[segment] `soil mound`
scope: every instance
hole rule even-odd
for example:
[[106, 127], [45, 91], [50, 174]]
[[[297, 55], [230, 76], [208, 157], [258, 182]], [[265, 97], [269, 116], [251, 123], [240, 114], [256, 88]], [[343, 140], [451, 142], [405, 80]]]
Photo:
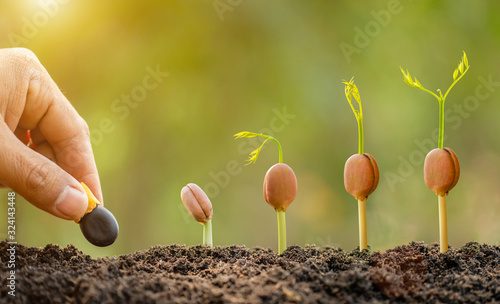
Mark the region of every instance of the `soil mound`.
[[333, 303], [500, 303], [500, 247], [471, 242], [460, 248], [452, 248], [446, 253], [440, 255], [438, 244], [426, 245], [418, 241], [383, 252], [350, 251], [329, 247], [324, 248], [291, 246], [281, 256], [269, 249], [260, 248], [248, 249], [242, 246], [216, 247], [212, 249], [202, 246], [187, 247], [182, 245], [154, 246], [148, 250], [120, 256], [94, 259], [70, 245], [64, 248], [50, 244], [43, 248], [32, 248], [16, 245], [16, 273], [15, 298], [8, 295], [9, 259], [8, 245], [4, 240], [0, 245], [0, 291], [2, 303]]

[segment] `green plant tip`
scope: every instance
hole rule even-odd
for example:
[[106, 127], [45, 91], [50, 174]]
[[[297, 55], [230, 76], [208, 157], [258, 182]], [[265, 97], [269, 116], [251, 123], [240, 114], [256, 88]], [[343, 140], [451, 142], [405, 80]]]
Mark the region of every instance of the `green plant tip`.
[[408, 70], [405, 71], [401, 66], [400, 68], [402, 73], [404, 77], [404, 81], [410, 86], [419, 89], [432, 95], [438, 100], [439, 104], [439, 129], [438, 148], [443, 149], [444, 143], [444, 105], [446, 98], [454, 86], [466, 73], [470, 67], [468, 61], [465, 51], [463, 51], [463, 55], [461, 60], [458, 66], [453, 73], [453, 81], [443, 96], [441, 90], [437, 89], [438, 95], [429, 90], [423, 87], [421, 83], [417, 79], [412, 77]]
[[[352, 77], [350, 81], [342, 80], [345, 85], [345, 94], [358, 123], [358, 135], [359, 133], [358, 140], [359, 140], [358, 147], [358, 153], [363, 154], [364, 145], [363, 130], [363, 114], [361, 101], [358, 89], [354, 82], [354, 77]], [[356, 109], [352, 102], [353, 97], [358, 104], [359, 110]]]
[[279, 151], [279, 163], [283, 163], [282, 149], [280, 144], [278, 140], [270, 135], [266, 135], [262, 133], [257, 133], [245, 131], [238, 133], [234, 135], [235, 139], [246, 138], [259, 137], [257, 136], [261, 137], [265, 139], [263, 143], [256, 149], [250, 153], [250, 156], [246, 165], [248, 165], [256, 162], [261, 150], [267, 141], [272, 140], [278, 145]]

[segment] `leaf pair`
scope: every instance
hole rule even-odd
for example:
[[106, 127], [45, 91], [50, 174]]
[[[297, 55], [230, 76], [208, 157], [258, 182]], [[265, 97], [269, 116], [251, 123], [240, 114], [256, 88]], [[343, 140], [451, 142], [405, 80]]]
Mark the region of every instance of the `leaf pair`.
[[[343, 80], [343, 84], [345, 84], [345, 94], [348, 101], [357, 120], [359, 121], [362, 117], [362, 107], [359, 92], [357, 87], [354, 83], [354, 77], [352, 77], [350, 81]], [[355, 109], [352, 103], [352, 98], [354, 98], [358, 104], [359, 106], [359, 111]]]
[[266, 135], [262, 133], [257, 133], [245, 131], [238, 133], [234, 135], [235, 139], [246, 138], [250, 138], [259, 136], [264, 138], [265, 140], [259, 147], [250, 153], [250, 157], [249, 157], [247, 165], [254, 163], [255, 163], [261, 151], [261, 150], [267, 141], [271, 139], [276, 141], [272, 136]]
[[457, 67], [454, 71], [453, 76], [453, 82], [443, 96], [440, 90], [437, 90], [440, 96], [424, 88], [416, 78], [412, 78], [408, 70], [405, 71], [401, 66], [400, 68], [402, 73], [404, 77], [404, 80], [409, 86], [420, 89], [436, 97], [440, 101], [445, 101], [446, 97], [454, 85], [463, 77], [470, 67], [468, 61], [465, 51], [464, 50], [462, 59]]

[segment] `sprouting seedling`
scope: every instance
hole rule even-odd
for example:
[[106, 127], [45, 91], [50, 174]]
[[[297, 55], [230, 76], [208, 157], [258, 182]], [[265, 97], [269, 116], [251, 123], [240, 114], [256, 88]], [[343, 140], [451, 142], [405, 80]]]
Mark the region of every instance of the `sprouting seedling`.
[[264, 179], [263, 189], [264, 197], [267, 203], [274, 208], [277, 213], [278, 229], [278, 251], [280, 255], [287, 248], [286, 233], [286, 220], [285, 213], [288, 207], [295, 198], [297, 193], [297, 182], [296, 177], [292, 169], [287, 165], [283, 163], [282, 150], [280, 143], [274, 137], [260, 133], [246, 132], [241, 132], [234, 135], [235, 139], [256, 137], [259, 136], [265, 139], [261, 146], [250, 153], [250, 157], [247, 164], [255, 163], [259, 155], [262, 148], [268, 140], [273, 140], [278, 145], [279, 151], [279, 162], [271, 167], [267, 172]]
[[440, 251], [445, 253], [448, 249], [447, 225], [446, 206], [446, 197], [451, 189], [457, 184], [460, 174], [460, 168], [457, 156], [451, 149], [445, 148], [443, 143], [444, 137], [444, 105], [446, 98], [453, 87], [466, 73], [470, 66], [465, 52], [463, 52], [463, 57], [453, 74], [453, 81], [444, 95], [437, 89], [438, 95], [424, 88], [416, 78], [413, 80], [408, 70], [404, 71], [400, 66], [405, 82], [409, 85], [424, 91], [432, 95], [438, 100], [439, 106], [439, 132], [438, 147], [427, 154], [424, 164], [424, 178], [426, 186], [434, 192], [438, 196], [439, 212], [440, 240]]
[[[366, 205], [366, 201], [368, 197], [377, 187], [379, 179], [379, 175], [378, 166], [374, 158], [369, 154], [363, 152], [363, 116], [361, 100], [357, 87], [354, 83], [354, 77], [348, 82], [344, 80], [345, 88], [345, 94], [358, 123], [358, 153], [351, 156], [346, 162], [344, 169], [344, 184], [347, 192], [354, 196], [358, 202], [359, 232], [359, 250], [367, 249]], [[352, 102], [354, 97], [359, 107], [357, 111]]]
[[191, 216], [198, 222], [203, 225], [203, 244], [211, 247], [213, 246], [212, 235], [212, 223], [213, 210], [212, 205], [208, 197], [202, 189], [196, 184], [191, 183], [182, 188], [181, 193], [181, 199], [185, 207]]

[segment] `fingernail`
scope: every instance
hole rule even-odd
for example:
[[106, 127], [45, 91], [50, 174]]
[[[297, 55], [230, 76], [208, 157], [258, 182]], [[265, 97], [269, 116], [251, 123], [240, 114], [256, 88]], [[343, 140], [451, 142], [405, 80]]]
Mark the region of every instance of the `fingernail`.
[[74, 218], [79, 212], [84, 211], [88, 203], [88, 199], [86, 194], [70, 186], [68, 186], [59, 196], [55, 202], [55, 206], [58, 211], [70, 218]]

